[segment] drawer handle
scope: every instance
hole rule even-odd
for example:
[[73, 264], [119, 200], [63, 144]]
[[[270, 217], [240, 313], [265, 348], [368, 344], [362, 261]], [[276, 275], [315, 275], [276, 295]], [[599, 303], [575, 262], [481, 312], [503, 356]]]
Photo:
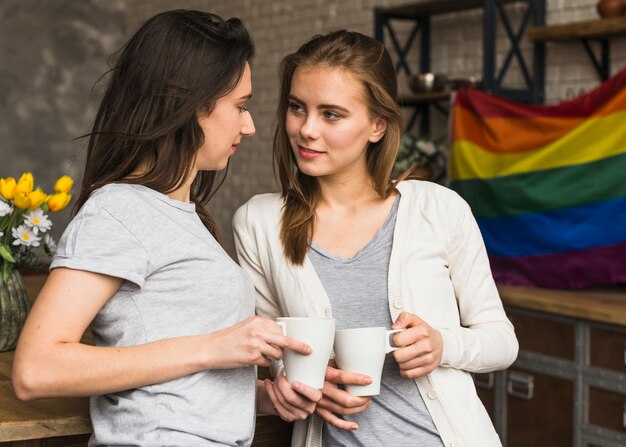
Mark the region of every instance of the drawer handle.
[[622, 420], [623, 427], [626, 428], [626, 404], [625, 404], [623, 409]]
[[483, 374], [474, 374], [473, 377], [476, 386], [482, 388], [487, 389], [491, 389], [494, 387], [495, 377], [495, 373], [491, 372]]
[[507, 393], [512, 396], [527, 400], [532, 400], [534, 389], [534, 377], [529, 374], [512, 371], [509, 374], [507, 384]]

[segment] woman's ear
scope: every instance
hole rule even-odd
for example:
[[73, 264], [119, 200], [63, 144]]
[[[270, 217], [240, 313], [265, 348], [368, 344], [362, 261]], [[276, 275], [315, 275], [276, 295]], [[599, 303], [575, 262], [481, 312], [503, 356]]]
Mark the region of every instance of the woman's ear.
[[370, 136], [368, 140], [372, 143], [376, 143], [381, 140], [384, 136], [386, 132], [387, 128], [387, 119], [380, 117], [376, 119], [376, 120], [374, 129]]

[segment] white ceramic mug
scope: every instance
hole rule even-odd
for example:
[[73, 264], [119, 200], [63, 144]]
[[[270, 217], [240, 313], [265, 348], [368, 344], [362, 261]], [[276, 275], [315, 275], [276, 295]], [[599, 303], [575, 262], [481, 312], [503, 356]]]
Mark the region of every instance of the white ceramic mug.
[[335, 331], [335, 320], [331, 318], [280, 317], [275, 320], [281, 326], [285, 335], [309, 345], [312, 349], [312, 353], [308, 355], [303, 355], [290, 350], [285, 350], [283, 358], [287, 379], [290, 383], [297, 381], [316, 389], [323, 389], [326, 369], [332, 350]]
[[391, 341], [392, 335], [403, 330], [388, 330], [383, 327], [372, 327], [368, 328], [362, 328], [339, 330], [335, 332], [334, 349], [337, 366], [342, 370], [367, 375], [372, 378], [372, 383], [368, 385], [345, 385], [346, 391], [355, 396], [371, 396], [380, 394], [381, 376], [386, 354], [398, 349]]

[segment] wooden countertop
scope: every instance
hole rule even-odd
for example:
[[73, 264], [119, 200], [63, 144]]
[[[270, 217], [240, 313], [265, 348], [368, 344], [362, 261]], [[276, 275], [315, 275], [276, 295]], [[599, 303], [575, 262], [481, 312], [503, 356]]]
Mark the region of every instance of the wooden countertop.
[[[11, 382], [11, 370], [14, 351], [0, 353], [0, 442], [7, 441], [15, 441], [85, 434], [93, 432], [89, 416], [89, 407], [88, 398], [60, 398], [42, 399], [25, 402], [18, 400], [13, 393]], [[47, 275], [23, 275], [29, 299], [33, 302], [47, 277]]]
[[499, 285], [498, 289], [505, 306], [513, 306], [571, 317], [626, 326], [626, 287], [620, 286], [590, 290], [572, 290], [538, 289]]
[[19, 401], [15, 396], [12, 389], [10, 377], [10, 372], [13, 356], [13, 351], [0, 353], [0, 442], [36, 439], [60, 436], [66, 436], [91, 433], [92, 429], [89, 416], [88, 399], [84, 398], [43, 399], [26, 402]]

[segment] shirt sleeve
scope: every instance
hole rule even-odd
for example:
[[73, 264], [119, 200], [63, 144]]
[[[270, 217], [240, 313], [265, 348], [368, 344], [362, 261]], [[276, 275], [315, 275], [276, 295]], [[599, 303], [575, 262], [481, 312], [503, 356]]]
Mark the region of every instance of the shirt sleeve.
[[513, 327], [506, 315], [492, 275], [485, 246], [478, 226], [467, 203], [457, 196], [448, 209], [452, 215], [448, 222], [448, 247], [449, 273], [458, 303], [462, 327], [455, 328], [439, 328], [444, 340], [442, 365], [473, 372], [485, 372], [506, 368], [515, 361], [518, 351], [518, 344]]
[[[274, 320], [275, 318], [283, 316], [276, 294], [271, 284], [267, 278], [268, 274], [264, 270], [260, 258], [260, 238], [254, 233], [250, 227], [249, 218], [249, 203], [239, 208], [235, 214], [233, 220], [233, 229], [236, 252], [239, 264], [247, 273], [252, 279], [255, 287], [256, 305], [256, 314], [262, 317]], [[284, 366], [282, 360], [273, 360], [271, 368], [272, 375], [276, 377], [280, 375], [284, 375]]]
[[148, 253], [137, 237], [119, 220], [103, 207], [87, 202], [67, 227], [59, 243], [56, 254], [51, 265], [51, 269], [61, 267], [98, 273], [120, 278], [131, 282], [142, 288], [150, 271], [150, 265]]
[[247, 203], [237, 211], [233, 219], [233, 225], [234, 239], [237, 257], [240, 265], [249, 275], [252, 279], [255, 286], [256, 300], [256, 313], [260, 316], [271, 319], [283, 316], [275, 293], [271, 285], [267, 279], [267, 275], [262, 266], [260, 258], [259, 247], [260, 242], [256, 236], [251, 230], [249, 225], [248, 214], [249, 205]]

